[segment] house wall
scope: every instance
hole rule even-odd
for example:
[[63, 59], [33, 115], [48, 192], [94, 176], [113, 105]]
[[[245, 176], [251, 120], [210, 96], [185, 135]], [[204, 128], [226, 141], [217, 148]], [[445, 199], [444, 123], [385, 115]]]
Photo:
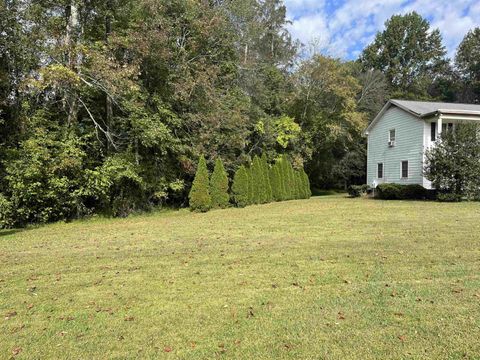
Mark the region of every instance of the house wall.
[[[397, 107], [391, 106], [383, 115], [374, 126], [370, 130], [368, 135], [367, 166], [367, 184], [372, 184], [374, 180], [379, 184], [384, 183], [415, 184], [424, 185], [423, 170], [424, 144], [424, 132], [426, 128], [426, 122]], [[405, 160], [409, 160], [409, 177], [406, 179], [401, 178], [401, 162]], [[389, 147], [388, 142], [390, 129], [396, 129], [396, 142], [394, 147]], [[381, 162], [384, 164], [384, 174], [383, 179], [377, 179], [377, 164]]]

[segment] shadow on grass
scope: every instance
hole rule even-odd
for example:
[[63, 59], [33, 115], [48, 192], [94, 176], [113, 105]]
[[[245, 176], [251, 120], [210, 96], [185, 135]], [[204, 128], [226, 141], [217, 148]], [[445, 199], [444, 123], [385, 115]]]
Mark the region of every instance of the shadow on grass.
[[6, 236], [15, 234], [21, 232], [26, 231], [26, 229], [16, 228], [18, 229], [7, 229], [1, 230], [0, 228], [0, 238]]

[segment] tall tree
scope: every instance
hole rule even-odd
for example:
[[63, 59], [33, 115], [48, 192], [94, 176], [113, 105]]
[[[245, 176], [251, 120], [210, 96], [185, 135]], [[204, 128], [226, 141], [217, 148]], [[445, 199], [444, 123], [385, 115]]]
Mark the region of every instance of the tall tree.
[[395, 15], [386, 21], [384, 31], [377, 33], [374, 42], [365, 48], [359, 60], [363, 66], [364, 70], [377, 69], [384, 73], [390, 85], [392, 97], [410, 97], [418, 99], [420, 97], [429, 98], [428, 88], [438, 75], [444, 71], [447, 66], [446, 51], [443, 44], [439, 29], [431, 29], [428, 21], [415, 12], [403, 15]]
[[461, 97], [462, 101], [467, 102], [480, 103], [480, 28], [478, 27], [467, 33], [458, 47], [455, 59], [455, 64], [465, 85], [465, 88]]

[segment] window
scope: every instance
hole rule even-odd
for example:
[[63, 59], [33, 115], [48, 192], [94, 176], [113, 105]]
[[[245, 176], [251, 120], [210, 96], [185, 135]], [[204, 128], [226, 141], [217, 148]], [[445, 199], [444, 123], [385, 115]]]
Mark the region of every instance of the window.
[[431, 125], [431, 141], [436, 141], [437, 128], [436, 125], [437, 125], [436, 122], [432, 122]]
[[382, 179], [383, 177], [383, 163], [378, 163], [377, 166], [377, 178]]
[[389, 141], [391, 142], [395, 142], [396, 136], [396, 131], [395, 129], [391, 129], [389, 132]]
[[408, 178], [409, 173], [408, 168], [408, 161], [402, 161], [401, 164], [401, 177], [404, 178]]

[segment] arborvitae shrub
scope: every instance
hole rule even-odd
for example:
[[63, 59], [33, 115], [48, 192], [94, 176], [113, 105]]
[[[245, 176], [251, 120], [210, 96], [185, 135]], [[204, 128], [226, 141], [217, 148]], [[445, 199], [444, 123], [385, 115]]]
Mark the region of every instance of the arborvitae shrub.
[[199, 160], [197, 169], [193, 183], [189, 195], [189, 202], [191, 210], [194, 211], [207, 212], [211, 207], [211, 202], [212, 202], [209, 190], [209, 175], [204, 156], [202, 155]]
[[255, 193], [254, 188], [253, 171], [253, 167], [251, 166], [249, 166], [246, 170], [248, 178], [248, 204], [250, 205], [254, 203], [254, 199]]
[[302, 180], [301, 175], [299, 171], [294, 171], [294, 175], [295, 191], [295, 199], [302, 199], [303, 197], [303, 191]]
[[252, 171], [252, 177], [254, 194], [253, 197], [253, 201], [256, 205], [265, 202], [265, 193], [264, 184], [265, 182], [263, 176], [263, 171], [260, 159], [256, 155], [253, 160]]
[[310, 182], [308, 176], [304, 170], [303, 167], [301, 171], [301, 172], [303, 180], [303, 185], [306, 196], [304, 197], [307, 199], [311, 197], [312, 193], [311, 194]]
[[286, 179], [287, 177], [286, 189], [288, 189], [287, 199], [294, 199], [295, 197], [295, 186], [294, 171], [292, 166], [289, 160], [285, 157], [286, 165]]
[[232, 187], [233, 196], [235, 204], [239, 207], [246, 207], [249, 203], [249, 178], [247, 169], [243, 165], [239, 167], [234, 176]]
[[272, 191], [272, 200], [277, 201], [281, 201], [282, 199], [281, 191], [282, 187], [281, 186], [280, 177], [277, 164], [274, 164], [269, 170], [269, 175], [270, 183]]
[[291, 194], [291, 190], [289, 177], [288, 160], [284, 154], [280, 162], [280, 165], [281, 169], [280, 169], [282, 181], [282, 185], [284, 192], [283, 196], [283, 200], [287, 200], [290, 199]]
[[269, 167], [265, 153], [263, 153], [261, 158], [261, 162], [263, 171], [263, 175], [265, 192], [265, 202], [271, 202], [273, 201], [272, 188], [270, 181], [269, 171]]
[[229, 205], [228, 182], [228, 177], [222, 162], [220, 158], [217, 158], [214, 169], [210, 179], [210, 192], [212, 203], [211, 202], [212, 208], [224, 208]]

